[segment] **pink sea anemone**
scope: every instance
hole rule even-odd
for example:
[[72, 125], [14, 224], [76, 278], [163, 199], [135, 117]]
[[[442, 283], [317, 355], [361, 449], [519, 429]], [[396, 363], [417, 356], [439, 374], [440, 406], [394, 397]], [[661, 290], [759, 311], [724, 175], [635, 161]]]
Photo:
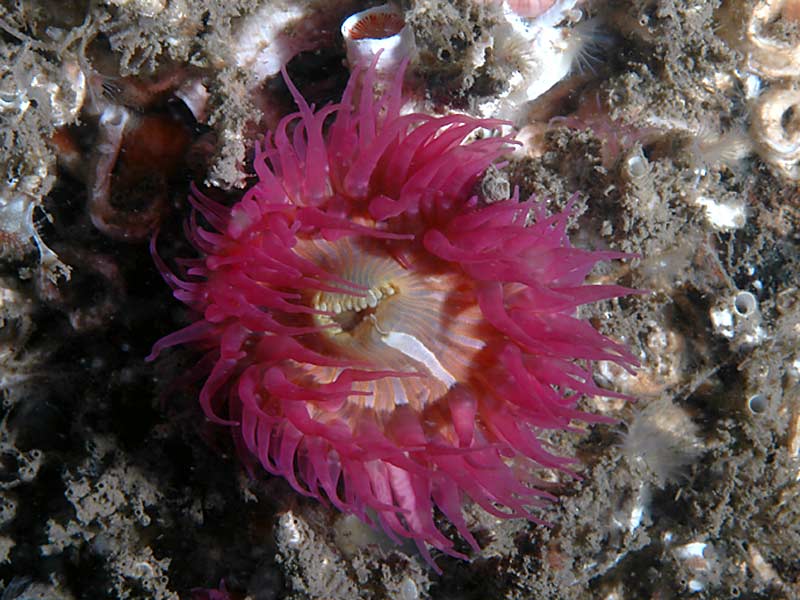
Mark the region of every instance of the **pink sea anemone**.
[[532, 512], [553, 496], [542, 490], [537, 470], [567, 471], [572, 459], [553, 454], [539, 438], [545, 429], [568, 430], [575, 420], [591, 422], [603, 419], [575, 409], [580, 394], [620, 396], [593, 384], [589, 362], [606, 359], [630, 368], [635, 358], [574, 314], [578, 305], [628, 294], [632, 290], [614, 285], [583, 285], [586, 275], [598, 261], [625, 257], [613, 251], [592, 252], [571, 247], [565, 232], [570, 211], [548, 216], [542, 205], [513, 198], [489, 205], [472, 195], [478, 177], [511, 147], [511, 137], [490, 133], [505, 123], [459, 115], [401, 114], [403, 72], [377, 97], [373, 92], [375, 68], [353, 74], [340, 103], [315, 111], [283, 74], [300, 111], [285, 117], [256, 149], [254, 168], [259, 180], [230, 209], [193, 189], [188, 235], [201, 257], [182, 261], [178, 276], [156, 255], [157, 264], [177, 298], [199, 314], [196, 322], [156, 342], [151, 359], [168, 347], [187, 343], [203, 349], [208, 372], [199, 400], [209, 420], [232, 427], [239, 447], [302, 494], [330, 501], [341, 510], [382, 526], [390, 536], [411, 538], [431, 563], [428, 546], [463, 558], [433, 519], [436, 506], [473, 548], [479, 549], [461, 512], [464, 495], [497, 517], [538, 519]]

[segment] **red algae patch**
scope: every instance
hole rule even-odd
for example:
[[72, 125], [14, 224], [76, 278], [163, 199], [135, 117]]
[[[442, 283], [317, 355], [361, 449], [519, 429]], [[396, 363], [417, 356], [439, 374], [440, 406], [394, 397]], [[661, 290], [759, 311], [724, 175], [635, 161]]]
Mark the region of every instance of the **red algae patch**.
[[545, 430], [570, 430], [574, 419], [592, 423], [604, 419], [575, 409], [581, 394], [621, 397], [592, 383], [591, 361], [608, 360], [630, 369], [636, 361], [629, 352], [575, 316], [578, 305], [633, 293], [616, 285], [584, 285], [585, 276], [598, 261], [625, 258], [620, 252], [573, 249], [565, 233], [570, 210], [549, 216], [542, 205], [512, 198], [489, 205], [471, 194], [481, 174], [512, 147], [513, 139], [496, 133], [505, 122], [459, 115], [402, 114], [402, 69], [381, 96], [373, 95], [375, 68], [354, 72], [340, 103], [314, 111], [286, 78], [300, 111], [285, 117], [257, 148], [254, 167], [258, 180], [233, 207], [222, 206], [194, 189], [188, 234], [199, 255], [179, 262], [175, 273], [154, 253], [159, 267], [177, 299], [196, 311], [196, 322], [156, 343], [151, 359], [170, 346], [186, 344], [203, 350], [207, 374], [199, 399], [208, 419], [232, 427], [240, 451], [257, 459], [268, 472], [284, 477], [300, 494], [327, 499], [341, 510], [383, 527], [392, 538], [412, 538], [430, 563], [429, 547], [463, 558], [433, 520], [437, 507], [474, 549], [479, 549], [461, 513], [466, 497], [500, 518], [522, 517], [541, 522], [535, 511], [554, 497], [537, 486], [542, 469], [569, 472], [571, 458], [555, 455], [539, 438]]

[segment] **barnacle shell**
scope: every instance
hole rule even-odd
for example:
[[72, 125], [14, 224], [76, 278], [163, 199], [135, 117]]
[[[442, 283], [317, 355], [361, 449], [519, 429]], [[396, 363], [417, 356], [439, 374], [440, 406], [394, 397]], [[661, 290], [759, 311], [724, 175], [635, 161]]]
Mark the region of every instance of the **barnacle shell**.
[[[86, 94], [86, 77], [77, 62], [71, 60], [64, 63], [62, 70], [63, 82], [60, 86], [50, 82], [46, 87], [51, 106], [53, 123], [56, 127], [73, 122], [77, 119], [85, 100]], [[31, 82], [32, 86], [36, 84], [36, 77]]]
[[250, 71], [256, 81], [261, 81], [278, 73], [282, 64], [286, 63], [297, 50], [285, 34], [294, 24], [302, 19], [305, 14], [299, 5], [290, 6], [279, 2], [276, 6], [271, 3], [254, 13], [252, 17], [244, 20], [232, 43], [233, 54], [236, 66]]
[[341, 32], [345, 42], [348, 62], [351, 68], [368, 67], [376, 53], [381, 52], [376, 69], [385, 72], [395, 69], [404, 58], [411, 57], [415, 52], [415, 44], [412, 31], [406, 24], [402, 13], [390, 3], [353, 14], [344, 21], [341, 27]]
[[558, 0], [553, 2], [508, 2], [503, 4], [503, 21], [495, 27], [491, 54], [496, 64], [512, 66], [508, 79], [508, 89], [497, 97], [503, 101], [499, 105], [496, 99], [483, 104], [478, 110], [486, 116], [498, 115], [516, 120], [523, 116], [519, 109], [542, 96], [567, 77], [584, 47], [586, 36], [577, 35], [574, 26], [582, 17], [581, 11], [574, 8], [578, 0]]
[[788, 40], [783, 40], [770, 35], [767, 26], [780, 18], [787, 20], [797, 20], [800, 16], [800, 2], [796, 0], [763, 0], [758, 1], [747, 19], [745, 35], [747, 41], [748, 61], [750, 68], [760, 75], [767, 77], [796, 77], [800, 72], [800, 39]]
[[187, 79], [176, 91], [175, 94], [186, 106], [190, 111], [198, 123], [206, 123], [208, 118], [209, 112], [208, 104], [210, 95], [205, 85], [201, 79], [197, 78]]
[[14, 118], [21, 118], [30, 108], [40, 106], [49, 112], [50, 121], [54, 127], [58, 127], [75, 121], [84, 103], [86, 95], [86, 77], [75, 60], [66, 60], [59, 70], [49, 65], [39, 65], [35, 69], [31, 63], [21, 60], [7, 65], [0, 65], [0, 113], [14, 114]]
[[759, 98], [753, 112], [751, 132], [761, 157], [781, 174], [791, 180], [800, 180], [800, 89], [792, 88], [773, 88], [763, 93]]
[[62, 276], [69, 280], [70, 272], [70, 267], [62, 262], [54, 251], [47, 246], [39, 234], [34, 221], [34, 209], [41, 204], [41, 196], [15, 190], [13, 186], [2, 185], [0, 189], [0, 255], [21, 255], [26, 245], [25, 241], [32, 239], [39, 252], [39, 260], [44, 274], [53, 281]]

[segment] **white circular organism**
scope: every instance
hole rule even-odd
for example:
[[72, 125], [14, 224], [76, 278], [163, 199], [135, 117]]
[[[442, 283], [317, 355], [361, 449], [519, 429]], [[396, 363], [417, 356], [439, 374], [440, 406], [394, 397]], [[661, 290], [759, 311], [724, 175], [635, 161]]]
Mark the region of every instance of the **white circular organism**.
[[765, 395], [758, 393], [750, 396], [747, 401], [747, 406], [751, 413], [756, 415], [763, 414], [767, 410], [768, 406], [768, 400]]
[[649, 169], [648, 161], [641, 152], [636, 152], [627, 157], [625, 163], [625, 167], [627, 174], [631, 180], [638, 180], [645, 176], [648, 173]]
[[754, 315], [758, 310], [758, 301], [752, 293], [746, 291], [742, 291], [735, 295], [733, 299], [733, 306], [736, 314], [742, 317], [748, 317]]
[[753, 111], [751, 133], [761, 158], [789, 180], [795, 181], [800, 180], [800, 89], [776, 87], [768, 90], [759, 97]]

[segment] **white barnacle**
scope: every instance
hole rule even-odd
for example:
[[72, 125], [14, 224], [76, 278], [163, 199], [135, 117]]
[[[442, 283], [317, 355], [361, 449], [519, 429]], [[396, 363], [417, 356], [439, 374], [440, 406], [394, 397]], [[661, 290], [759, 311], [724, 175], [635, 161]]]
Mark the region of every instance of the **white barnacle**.
[[751, 131], [758, 152], [762, 159], [769, 164], [783, 176], [792, 181], [800, 180], [800, 89], [793, 87], [775, 87], [764, 92], [757, 100], [753, 112]]

